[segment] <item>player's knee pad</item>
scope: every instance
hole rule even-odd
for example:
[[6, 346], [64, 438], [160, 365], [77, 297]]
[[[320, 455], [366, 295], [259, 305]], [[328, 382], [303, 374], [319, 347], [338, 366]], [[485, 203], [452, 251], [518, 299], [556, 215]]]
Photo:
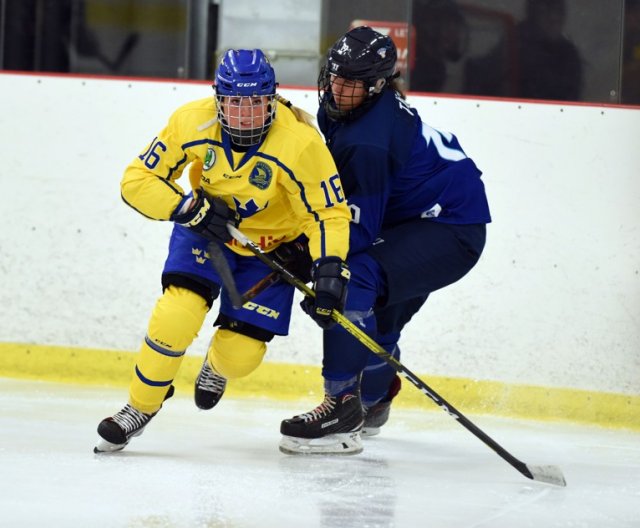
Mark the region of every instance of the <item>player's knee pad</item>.
[[189, 290], [175, 286], [169, 286], [154, 307], [149, 324], [148, 331], [137, 359], [130, 387], [130, 403], [140, 411], [152, 413], [158, 410], [180, 366], [187, 348], [196, 336], [202, 325], [208, 309], [207, 301], [199, 295]]
[[208, 354], [209, 359], [215, 370], [220, 374], [228, 379], [239, 378], [248, 375], [260, 365], [266, 351], [266, 344], [262, 341], [225, 329], [218, 329], [213, 338]]
[[207, 302], [203, 297], [194, 292], [187, 289], [175, 286], [169, 286], [156, 304], [149, 323], [147, 338], [154, 344], [174, 352], [184, 352], [196, 337], [203, 323], [208, 310]]

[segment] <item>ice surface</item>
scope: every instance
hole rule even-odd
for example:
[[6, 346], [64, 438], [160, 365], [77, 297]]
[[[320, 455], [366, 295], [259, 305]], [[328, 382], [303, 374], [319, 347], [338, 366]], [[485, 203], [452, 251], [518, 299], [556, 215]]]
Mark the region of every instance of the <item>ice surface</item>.
[[291, 527], [570, 528], [640, 528], [640, 434], [569, 425], [507, 420], [475, 415], [468, 417], [512, 454], [528, 464], [558, 464], [568, 481], [566, 489], [529, 481], [448, 416], [425, 400], [424, 410], [393, 409], [391, 419], [378, 437], [366, 438], [362, 455], [334, 457], [286, 456], [278, 451], [280, 420], [311, 408], [313, 403], [276, 402], [264, 399], [224, 400], [211, 412], [197, 411], [189, 394], [179, 394], [167, 403], [143, 434], [119, 454], [93, 455], [98, 421], [123, 407], [127, 391], [0, 379], [0, 526], [7, 527], [227, 527]]

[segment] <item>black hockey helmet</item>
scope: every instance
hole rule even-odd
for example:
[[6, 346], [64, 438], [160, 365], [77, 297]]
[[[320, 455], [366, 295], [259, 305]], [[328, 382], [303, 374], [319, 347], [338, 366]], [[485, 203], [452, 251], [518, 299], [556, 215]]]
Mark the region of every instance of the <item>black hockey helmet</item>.
[[396, 47], [391, 38], [378, 32], [367, 26], [360, 26], [349, 31], [335, 43], [329, 51], [327, 59], [327, 65], [330, 73], [347, 79], [364, 81], [372, 86], [379, 79], [387, 79], [394, 74], [397, 57]]
[[397, 56], [396, 47], [391, 38], [378, 32], [367, 26], [359, 26], [349, 31], [336, 41], [328, 51], [326, 63], [321, 70], [318, 80], [319, 99], [330, 117], [334, 119], [339, 119], [347, 117], [332, 104], [330, 95], [331, 75], [346, 79], [363, 81], [369, 92], [370, 99], [379, 93], [383, 86], [395, 75]]

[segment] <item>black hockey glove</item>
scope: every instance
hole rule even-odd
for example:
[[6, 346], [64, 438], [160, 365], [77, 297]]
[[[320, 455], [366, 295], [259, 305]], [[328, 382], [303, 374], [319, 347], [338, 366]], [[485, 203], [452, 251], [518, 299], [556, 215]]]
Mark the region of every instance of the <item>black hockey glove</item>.
[[312, 279], [311, 274], [312, 260], [308, 250], [308, 243], [306, 241], [295, 241], [282, 244], [274, 251], [274, 255], [283, 266], [291, 273], [305, 283], [309, 283]]
[[194, 190], [194, 200], [190, 209], [185, 213], [179, 215], [175, 215], [172, 219], [175, 223], [182, 225], [201, 235], [211, 241], [225, 243], [230, 241], [232, 237], [227, 228], [227, 223], [230, 222], [237, 226], [240, 219], [238, 214], [233, 210], [221, 199], [217, 197], [212, 197], [208, 195], [201, 190]]
[[316, 295], [314, 299], [307, 295], [300, 304], [303, 309], [322, 329], [329, 329], [335, 325], [335, 321], [331, 317], [332, 310], [343, 311], [347, 292], [347, 285], [350, 273], [345, 263], [339, 257], [325, 257], [317, 260], [314, 264], [312, 269], [313, 289]]

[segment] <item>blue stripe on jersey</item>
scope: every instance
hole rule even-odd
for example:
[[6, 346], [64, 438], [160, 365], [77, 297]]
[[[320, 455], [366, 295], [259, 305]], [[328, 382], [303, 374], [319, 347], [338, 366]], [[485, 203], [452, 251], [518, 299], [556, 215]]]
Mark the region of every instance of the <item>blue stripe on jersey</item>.
[[139, 369], [137, 365], [135, 367], [135, 372], [138, 377], [144, 384], [155, 387], [160, 387], [169, 386], [173, 380], [163, 381], [153, 381], [143, 376]]
[[300, 189], [300, 196], [308, 212], [313, 215], [314, 219], [319, 225], [321, 236], [321, 255], [325, 257], [326, 251], [326, 245], [324, 225], [317, 214], [310, 205], [306, 197], [304, 185], [298, 180], [296, 178], [292, 170], [285, 165], [278, 159], [272, 156], [270, 156], [261, 152], [256, 152], [255, 155], [271, 161], [277, 165], [297, 184]]
[[162, 178], [161, 177], [156, 175], [156, 176], [161, 182], [169, 187], [173, 190], [175, 194], [182, 195], [182, 194], [178, 188], [170, 181]]
[[197, 146], [203, 144], [208, 144], [222, 147], [223, 145], [221, 142], [209, 139], [201, 139], [195, 141], [189, 142], [182, 145], [181, 147], [183, 151], [194, 146]]
[[180, 351], [175, 351], [169, 350], [155, 343], [146, 335], [145, 340], [146, 344], [154, 351], [166, 356], [173, 357], [179, 357], [185, 354], [186, 350]]
[[124, 197], [121, 192], [121, 198], [126, 205], [127, 205], [143, 216], [152, 220], [157, 220], [145, 214], [141, 211], [129, 203]]
[[181, 148], [185, 153], [182, 159], [177, 162], [175, 166], [171, 167], [167, 176], [167, 179], [170, 179], [171, 177], [179, 168], [182, 165], [187, 161], [187, 157], [186, 150], [191, 147], [203, 144], [207, 144], [219, 146], [223, 146], [221, 142], [208, 139], [203, 139], [186, 143], [181, 146]]
[[[173, 190], [175, 194], [180, 196], [184, 196], [170, 181], [163, 178], [157, 175], [155, 175], [161, 182], [165, 184]], [[158, 219], [148, 216], [128, 202], [121, 193], [121, 197], [124, 202], [130, 207], [136, 211], [140, 214], [146, 217], [154, 220], [158, 220]], [[160, 219], [163, 220], [165, 219]]]
[[321, 257], [325, 257], [326, 255], [326, 241], [325, 228], [324, 221], [319, 222], [320, 234], [321, 234], [320, 251]]
[[181, 160], [178, 161], [174, 167], [170, 168], [167, 176], [166, 179], [170, 179], [172, 177], [173, 173], [177, 171], [179, 167], [185, 163], [187, 159], [187, 157], [186, 152], [184, 156]]
[[305, 188], [301, 182], [297, 180], [292, 170], [285, 165], [278, 159], [272, 156], [270, 156], [261, 152], [257, 152], [255, 155], [271, 161], [277, 165], [284, 170], [287, 175], [297, 184], [300, 189], [301, 193], [301, 198], [306, 207], [308, 212], [313, 215], [317, 222], [320, 222], [319, 218], [316, 213], [312, 209], [306, 198], [305, 192]]

